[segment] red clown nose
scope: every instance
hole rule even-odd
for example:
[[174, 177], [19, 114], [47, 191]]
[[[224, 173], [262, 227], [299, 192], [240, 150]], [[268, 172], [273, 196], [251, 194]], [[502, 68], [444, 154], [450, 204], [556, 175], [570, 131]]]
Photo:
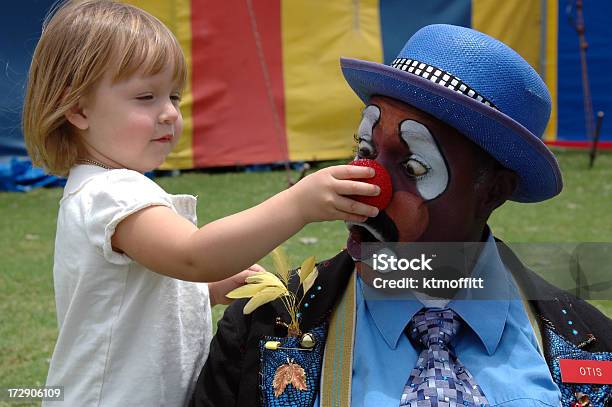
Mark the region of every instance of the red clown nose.
[[359, 179], [359, 181], [379, 186], [381, 190], [380, 194], [377, 196], [351, 196], [351, 198], [363, 203], [377, 207], [381, 211], [385, 209], [390, 203], [392, 195], [392, 186], [391, 179], [386, 169], [376, 161], [369, 159], [358, 159], [349, 163], [349, 165], [353, 165], [373, 168], [375, 171], [375, 176], [368, 179]]

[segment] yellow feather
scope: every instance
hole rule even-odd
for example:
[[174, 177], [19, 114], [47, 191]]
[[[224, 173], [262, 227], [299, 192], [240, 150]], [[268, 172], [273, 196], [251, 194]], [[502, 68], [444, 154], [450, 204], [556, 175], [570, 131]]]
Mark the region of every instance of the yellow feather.
[[303, 284], [305, 280], [312, 271], [313, 271], [315, 263], [315, 258], [316, 257], [313, 256], [309, 257], [303, 262], [299, 272], [300, 283]]
[[314, 267], [314, 271], [307, 276], [304, 281], [303, 286], [303, 290], [304, 296], [312, 286], [314, 282], [318, 276], [318, 270]]
[[267, 271], [263, 271], [255, 274], [246, 278], [246, 282], [250, 284], [261, 284], [265, 286], [285, 287], [282, 281], [275, 275]]
[[253, 296], [266, 287], [267, 286], [262, 284], [256, 283], [251, 284], [247, 284], [237, 288], [233, 290], [226, 294], [226, 297], [234, 299], [241, 298], [248, 298]]
[[289, 279], [289, 265], [286, 253], [280, 246], [275, 249], [271, 253], [276, 273], [287, 286]]
[[262, 305], [272, 301], [278, 298], [283, 295], [287, 295], [289, 293], [285, 287], [281, 288], [277, 287], [266, 287], [253, 296], [247, 303], [243, 309], [243, 314], [249, 314]]

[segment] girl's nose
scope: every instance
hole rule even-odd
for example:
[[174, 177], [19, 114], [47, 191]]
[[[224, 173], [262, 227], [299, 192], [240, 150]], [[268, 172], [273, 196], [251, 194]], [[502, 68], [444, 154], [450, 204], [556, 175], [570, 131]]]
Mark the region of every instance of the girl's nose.
[[180, 115], [179, 108], [173, 102], [168, 102], [164, 107], [159, 119], [161, 123], [173, 123], [177, 120]]

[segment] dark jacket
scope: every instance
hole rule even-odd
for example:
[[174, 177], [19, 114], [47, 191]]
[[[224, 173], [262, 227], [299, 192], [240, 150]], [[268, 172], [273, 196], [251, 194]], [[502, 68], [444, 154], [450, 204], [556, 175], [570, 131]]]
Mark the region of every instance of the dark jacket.
[[[260, 360], [259, 341], [266, 336], [285, 337], [287, 329], [276, 323], [276, 317], [288, 315], [279, 300], [260, 307], [249, 315], [243, 315], [242, 310], [247, 300], [239, 300], [232, 304], [219, 322], [217, 334], [212, 340], [209, 357], [201, 373], [190, 406], [254, 406], [261, 405], [259, 390], [260, 372]], [[612, 348], [612, 321], [588, 303], [551, 285], [531, 271], [524, 267], [512, 251], [503, 245], [499, 245], [500, 257], [530, 298], [541, 298], [530, 302], [540, 323], [545, 356], [555, 380], [564, 393], [564, 405], [574, 398], [573, 391], [585, 389], [570, 386], [561, 387], [558, 369], [553, 362], [561, 355], [562, 347], [569, 345], [574, 355], [578, 352], [610, 352]], [[345, 250], [333, 258], [318, 264], [319, 275], [314, 285], [322, 287], [318, 297], [303, 314], [301, 325], [304, 332], [319, 326], [327, 321], [337, 300], [341, 296], [354, 269], [354, 262]], [[566, 320], [572, 320], [574, 325], [567, 325]]]

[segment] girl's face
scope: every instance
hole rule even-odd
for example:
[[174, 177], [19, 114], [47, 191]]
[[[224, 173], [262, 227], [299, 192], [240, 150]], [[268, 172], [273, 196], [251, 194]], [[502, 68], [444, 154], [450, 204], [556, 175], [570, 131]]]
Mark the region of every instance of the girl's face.
[[87, 155], [91, 158], [113, 167], [130, 169], [142, 172], [150, 171], [160, 166], [176, 144], [182, 131], [183, 121], [179, 108], [180, 90], [172, 74], [172, 69], [169, 67], [154, 75], [145, 75], [137, 73], [124, 80], [112, 84], [111, 75], [107, 72], [93, 92], [82, 100], [79, 113], [82, 124], [70, 121], [82, 130], [82, 141]]

